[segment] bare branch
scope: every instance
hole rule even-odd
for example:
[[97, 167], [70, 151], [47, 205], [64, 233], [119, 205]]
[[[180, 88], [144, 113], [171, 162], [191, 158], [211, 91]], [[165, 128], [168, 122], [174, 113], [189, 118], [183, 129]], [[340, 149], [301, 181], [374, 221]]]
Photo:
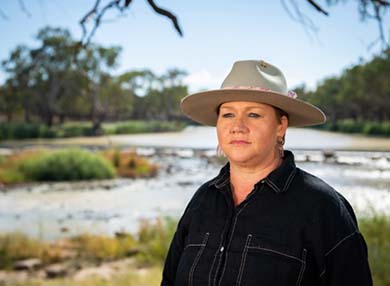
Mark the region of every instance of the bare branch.
[[317, 4], [315, 1], [309, 0], [306, 1], [313, 6], [318, 12], [322, 13], [327, 16], [330, 14], [318, 5], [320, 4]]
[[154, 0], [147, 0], [147, 1], [151, 7], [152, 7], [155, 12], [168, 18], [171, 20], [176, 30], [179, 34], [180, 36], [184, 36], [183, 35], [182, 31], [178, 23], [177, 17], [170, 12], [157, 6], [154, 2]]
[[82, 43], [85, 38], [86, 38], [87, 32], [85, 25], [88, 19], [93, 15], [97, 13], [97, 10], [101, 0], [96, 0], [94, 7], [79, 21], [81, 22], [79, 22], [82, 28]]
[[24, 6], [24, 1], [22, 0], [20, 0], [18, 1], [21, 9], [26, 15], [27, 17], [31, 18], [31, 13], [27, 10], [25, 4]]
[[[124, 13], [125, 9], [129, 9], [130, 5], [133, 1], [131, 0], [113, 0], [109, 1], [106, 5], [100, 8], [101, 0], [95, 0], [95, 3], [92, 9], [88, 12], [85, 15], [79, 22], [82, 28], [82, 37], [81, 42], [85, 46], [89, 44], [96, 31], [103, 22], [103, 18], [106, 12], [112, 8], [116, 8], [120, 13]], [[170, 19], [179, 35], [182, 36], [183, 34], [178, 22], [177, 18], [170, 12], [157, 6], [153, 0], [148, 0], [148, 3], [153, 9], [156, 13], [164, 16]], [[86, 25], [93, 18], [93, 24], [91, 30], [88, 32]]]
[[292, 12], [285, 1], [286, 0], [281, 0], [281, 2], [286, 12], [287, 12], [291, 19], [297, 22], [302, 25], [304, 29], [309, 35], [314, 32], [317, 32], [318, 29], [311, 19], [303, 14], [295, 0], [288, 0], [291, 5], [294, 11]]
[[9, 19], [5, 13], [0, 9], [0, 17], [4, 19], [5, 20], [9, 20]]

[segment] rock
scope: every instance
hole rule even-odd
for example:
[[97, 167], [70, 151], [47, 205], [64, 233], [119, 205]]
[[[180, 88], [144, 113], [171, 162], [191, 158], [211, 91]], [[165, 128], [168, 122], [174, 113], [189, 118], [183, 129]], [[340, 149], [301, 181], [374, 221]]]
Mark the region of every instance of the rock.
[[66, 265], [64, 264], [56, 263], [58, 264], [53, 264], [46, 267], [45, 270], [46, 274], [48, 278], [52, 278], [63, 277], [67, 275], [68, 273], [68, 269]]
[[105, 266], [101, 266], [103, 267], [87, 268], [83, 269], [77, 272], [76, 273], [72, 278], [76, 281], [81, 281], [91, 277], [98, 277], [102, 279], [107, 281], [112, 279], [112, 276], [116, 274], [115, 273], [113, 269], [109, 267]]
[[14, 263], [14, 269], [19, 271], [20, 270], [33, 270], [38, 268], [42, 265], [42, 261], [40, 259], [36, 258], [31, 258], [29, 259], [21, 260]]
[[325, 161], [334, 160], [336, 159], [336, 155], [334, 151], [330, 149], [325, 149], [327, 150], [323, 150], [323, 156], [325, 160]]
[[23, 285], [24, 283], [25, 282], [29, 280], [29, 271], [23, 270], [25, 271], [16, 271], [18, 272], [12, 271], [0, 271], [0, 285], [2, 286], [16, 285]]

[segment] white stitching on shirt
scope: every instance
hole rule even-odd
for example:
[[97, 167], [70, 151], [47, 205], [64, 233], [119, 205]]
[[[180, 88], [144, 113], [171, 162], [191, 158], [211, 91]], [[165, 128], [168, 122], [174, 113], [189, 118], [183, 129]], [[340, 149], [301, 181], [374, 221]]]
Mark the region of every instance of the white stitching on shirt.
[[231, 233], [231, 236], [228, 244], [226, 248], [226, 254], [225, 258], [224, 267], [221, 274], [219, 283], [218, 285], [220, 286], [224, 273], [226, 269], [228, 257], [228, 251], [234, 235], [235, 228], [238, 218], [240, 214], [245, 208], [249, 203], [248, 201], [239, 211], [236, 215], [235, 219]]
[[305, 269], [306, 265], [306, 260], [307, 250], [305, 249], [303, 249], [302, 262], [301, 268], [300, 271], [296, 285], [296, 286], [300, 286], [301, 284], [301, 283]]
[[210, 233], [208, 231], [205, 235], [204, 239], [201, 245], [203, 246], [199, 249], [199, 250], [195, 259], [190, 269], [189, 277], [189, 281], [188, 285], [191, 286], [192, 286], [193, 282], [193, 275], [197, 264], [202, 254], [205, 247]]
[[184, 250], [190, 247], [196, 247], [201, 246], [201, 247], [206, 245], [202, 243], [203, 244], [189, 244], [185, 246]]
[[274, 184], [271, 180], [267, 178], [266, 180], [268, 184], [269, 183], [276, 193], [279, 193], [280, 191], [280, 190], [277, 185]]
[[302, 259], [301, 259], [297, 257], [280, 252], [275, 250], [262, 247], [258, 246], [248, 246], [248, 249], [255, 249], [271, 252], [287, 257], [298, 261], [302, 263], [303, 262]]
[[354, 231], [354, 232], [349, 235], [348, 235], [342, 239], [333, 247], [328, 251], [325, 254], [325, 256], [327, 256], [335, 249], [346, 240], [354, 235], [358, 233], [358, 231]]
[[[351, 237], [354, 236], [354, 235], [359, 233], [358, 231], [354, 231], [354, 232], [348, 235], [335, 244], [335, 246], [330, 249], [330, 250], [326, 252], [324, 256], [326, 257], [327, 256], [340, 245], [346, 240]], [[324, 267], [324, 270], [320, 273], [319, 277], [321, 278], [325, 273], [326, 271], [326, 267]]]
[[252, 238], [252, 234], [249, 234], [247, 237], [246, 243], [244, 248], [244, 252], [243, 253], [239, 270], [239, 272], [236, 284], [238, 286], [240, 286], [243, 273], [244, 267], [246, 260], [247, 253], [248, 249], [248, 245], [250, 244]]
[[[221, 233], [220, 239], [220, 243], [216, 252], [214, 256], [213, 262], [210, 269], [209, 276], [209, 286], [211, 286], [211, 279], [213, 267], [217, 257], [219, 255], [221, 247], [222, 247], [223, 241], [223, 237], [225, 230], [226, 226], [226, 222], [223, 231]], [[221, 259], [219, 259], [219, 262], [216, 269], [218, 270], [219, 268], [220, 263]], [[216, 280], [216, 274], [213, 281], [214, 282], [213, 285], [215, 286]]]
[[286, 184], [284, 186], [282, 191], [284, 191], [288, 188], [292, 181], [295, 176], [296, 172], [297, 169], [294, 169], [290, 174], [287, 180], [286, 179]]

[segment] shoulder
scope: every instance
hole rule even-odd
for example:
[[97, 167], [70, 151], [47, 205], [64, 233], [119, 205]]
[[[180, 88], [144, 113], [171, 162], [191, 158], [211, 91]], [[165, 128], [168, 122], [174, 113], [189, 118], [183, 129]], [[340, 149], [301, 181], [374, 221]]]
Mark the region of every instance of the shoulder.
[[217, 177], [214, 178], [204, 183], [196, 190], [189, 203], [186, 209], [186, 211], [191, 211], [195, 210], [201, 206], [203, 201], [210, 195], [216, 191], [215, 186], [214, 187]]
[[307, 205], [309, 212], [319, 220], [326, 224], [344, 225], [348, 230], [353, 231], [357, 229], [356, 217], [352, 207], [346, 198], [323, 180], [305, 171], [298, 169], [295, 187], [295, 191], [305, 205]]

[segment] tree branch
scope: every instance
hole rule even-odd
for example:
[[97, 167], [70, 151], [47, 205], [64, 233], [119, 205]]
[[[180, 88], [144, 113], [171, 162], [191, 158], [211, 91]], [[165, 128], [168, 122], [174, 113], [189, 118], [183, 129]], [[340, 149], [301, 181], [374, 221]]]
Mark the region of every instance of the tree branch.
[[154, 2], [154, 0], [147, 0], [147, 1], [149, 4], [157, 14], [163, 15], [171, 20], [176, 30], [179, 34], [180, 36], [184, 36], [183, 35], [182, 31], [178, 23], [177, 17], [170, 12], [157, 6]]
[[9, 19], [5, 13], [0, 9], [0, 17], [4, 19], [5, 20], [9, 20]]
[[18, 1], [21, 9], [27, 16], [27, 17], [31, 18], [31, 14], [26, 8], [24, 4], [24, 1], [22, 0], [20, 0]]
[[[113, 8], [117, 8], [122, 14], [126, 9], [129, 9], [130, 5], [133, 1], [131, 0], [112, 0], [100, 9], [101, 0], [95, 0], [95, 3], [91, 10], [84, 15], [79, 22], [81, 26], [82, 30], [82, 35], [81, 42], [84, 47], [89, 44], [96, 31], [103, 21], [102, 22], [103, 17], [107, 11]], [[177, 17], [170, 12], [155, 5], [154, 0], [148, 0], [147, 2], [157, 14], [163, 15], [171, 20], [176, 30], [181, 37], [183, 35], [182, 31], [178, 23]], [[88, 32], [86, 25], [93, 18], [93, 24], [91, 30]]]
[[315, 1], [309, 0], [306, 1], [313, 6], [318, 12], [322, 13], [327, 16], [330, 14], [318, 5], [320, 4], [317, 4]]

